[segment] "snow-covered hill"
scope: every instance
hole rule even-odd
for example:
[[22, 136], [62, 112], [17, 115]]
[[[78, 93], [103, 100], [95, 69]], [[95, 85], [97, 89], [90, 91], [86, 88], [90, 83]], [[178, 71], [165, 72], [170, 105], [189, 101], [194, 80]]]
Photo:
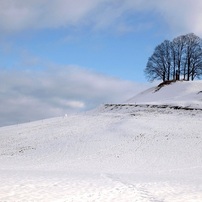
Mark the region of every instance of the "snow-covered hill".
[[170, 85], [166, 85], [159, 87], [154, 87], [147, 90], [135, 96], [127, 101], [126, 102], [126, 103], [147, 104], [163, 104], [179, 106], [197, 108], [202, 108], [202, 81], [177, 81], [179, 82], [175, 82], [168, 84]]
[[[44, 120], [0, 128], [0, 201], [12, 202], [17, 201], [37, 201], [50, 202], [54, 201], [71, 202], [142, 202], [176, 202], [202, 201], [202, 110], [190, 110], [137, 106], [133, 105], [105, 106], [91, 112]], [[157, 93], [163, 92], [168, 95], [165, 91], [176, 85], [182, 89], [187, 89], [188, 94], [194, 94], [188, 83], [179, 83], [161, 88]], [[147, 94], [154, 95], [153, 90], [148, 93], [143, 93], [143, 96]], [[194, 86], [202, 85], [197, 81]], [[181, 93], [181, 101], [182, 97], [186, 93]], [[199, 86], [196, 92], [201, 90]]]

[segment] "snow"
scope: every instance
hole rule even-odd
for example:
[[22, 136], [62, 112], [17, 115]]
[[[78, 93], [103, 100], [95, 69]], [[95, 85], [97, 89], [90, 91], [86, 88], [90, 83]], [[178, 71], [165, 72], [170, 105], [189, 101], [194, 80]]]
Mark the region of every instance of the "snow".
[[[201, 131], [202, 115], [202, 110], [189, 110], [165, 108], [154, 108], [147, 106], [125, 105], [115, 106], [105, 105], [91, 112], [68, 115], [45, 120], [10, 126], [0, 128], [0, 202], [27, 201], [38, 201], [49, 202], [53, 201], [72, 202], [113, 202], [171, 202], [202, 201], [202, 135]], [[200, 82], [194, 82], [192, 87], [187, 83], [177, 87], [185, 90], [190, 95], [195, 95], [196, 89]], [[159, 90], [163, 91], [172, 87], [167, 86]], [[191, 97], [187, 96], [186, 102], [191, 102]], [[186, 93], [181, 92], [182, 98]]]
[[159, 89], [157, 87], [153, 87], [145, 91], [126, 101], [126, 103], [132, 103], [153, 104], [164, 104], [182, 106], [186, 107], [187, 106], [195, 108], [202, 108], [202, 81], [179, 81], [169, 85], [165, 85], [165, 86]]

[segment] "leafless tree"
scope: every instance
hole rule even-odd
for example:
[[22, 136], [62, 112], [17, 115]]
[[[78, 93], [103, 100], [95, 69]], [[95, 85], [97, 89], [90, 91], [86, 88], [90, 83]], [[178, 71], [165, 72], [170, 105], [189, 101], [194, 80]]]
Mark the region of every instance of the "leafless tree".
[[[186, 70], [186, 74], [187, 76], [186, 80], [190, 80], [191, 77], [192, 81], [196, 75], [194, 75], [198, 72], [196, 70], [198, 67], [201, 68], [197, 65], [201, 64], [201, 47], [202, 49], [201, 39], [197, 36], [192, 33], [193, 34], [189, 34], [185, 35], [186, 40], [185, 51], [186, 52], [185, 56], [185, 60], [187, 61], [185, 66]], [[185, 78], [185, 75], [184, 76]]]
[[157, 80], [164, 80], [162, 81], [170, 80], [171, 70], [171, 42], [167, 40], [165, 40], [165, 41], [156, 47], [153, 54], [152, 55], [149, 59], [146, 66], [145, 73], [147, 77], [150, 81]]
[[173, 39], [172, 43], [172, 47], [173, 51], [172, 49], [173, 59], [173, 66], [174, 72], [173, 79], [178, 80], [180, 79], [181, 71], [184, 64], [183, 58], [185, 46], [185, 36], [180, 36], [178, 37]]
[[167, 40], [166, 40], [155, 48], [154, 52], [148, 60], [145, 70], [146, 77], [151, 81], [156, 80], [170, 81], [171, 80], [178, 80], [182, 79], [187, 80], [193, 80], [202, 76], [202, 41], [199, 37], [192, 33], [190, 34], [184, 35], [174, 38], [172, 42]]

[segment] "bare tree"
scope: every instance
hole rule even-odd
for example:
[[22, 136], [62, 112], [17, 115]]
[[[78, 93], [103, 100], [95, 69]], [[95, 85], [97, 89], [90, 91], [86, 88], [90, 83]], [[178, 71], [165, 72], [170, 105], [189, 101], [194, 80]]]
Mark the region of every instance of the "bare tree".
[[180, 80], [182, 78], [185, 80], [194, 80], [194, 78], [200, 78], [202, 75], [202, 40], [197, 36], [193, 34], [186, 34], [188, 35], [183, 35], [173, 39], [173, 41], [166, 40], [155, 48], [154, 52], [148, 60], [147, 65], [144, 72], [145, 72], [147, 78], [151, 81], [160, 79], [164, 81], [176, 80]]
[[147, 63], [147, 66], [145, 70], [145, 73], [148, 79], [152, 81], [156, 79], [158, 80], [162, 79], [164, 81], [170, 80], [171, 75], [172, 61], [172, 55], [171, 42], [167, 40], [165, 40], [165, 41], [156, 47], [153, 54], [152, 55], [149, 59]]
[[196, 51], [195, 53], [194, 51], [191, 61], [190, 75], [192, 81], [193, 80], [196, 78], [200, 78], [200, 77], [202, 74], [202, 48], [198, 47]]
[[192, 33], [193, 34], [189, 34], [185, 35], [186, 40], [186, 53], [185, 57], [186, 63], [185, 69], [186, 67], [187, 80], [190, 80], [190, 78], [194, 79], [195, 76], [193, 75], [197, 73], [197, 71], [195, 71], [197, 67], [200, 63], [201, 57], [201, 39], [197, 36]]
[[[182, 67], [184, 64], [183, 58], [185, 47], [185, 36], [180, 36], [176, 38], [172, 41], [172, 46], [173, 50], [172, 51], [173, 57], [173, 61], [174, 77], [173, 78], [177, 80], [181, 79], [180, 78]], [[176, 71], [177, 68], [177, 73]], [[177, 77], [179, 78], [176, 78]]]

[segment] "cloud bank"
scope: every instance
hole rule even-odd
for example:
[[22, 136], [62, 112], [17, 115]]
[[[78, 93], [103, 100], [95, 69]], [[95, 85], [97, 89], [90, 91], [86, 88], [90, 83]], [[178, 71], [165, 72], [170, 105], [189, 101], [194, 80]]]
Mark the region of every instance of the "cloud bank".
[[[159, 18], [164, 19], [165, 24], [169, 26], [171, 30], [178, 33], [181, 32], [194, 32], [197, 34], [202, 35], [202, 26], [199, 25], [202, 17], [202, 0], [155, 0], [151, 1], [143, 0], [50, 0], [6, 0], [0, 0], [0, 28], [3, 32], [7, 31], [11, 32], [16, 31], [20, 31], [30, 29], [41, 29], [50, 28], [52, 29], [62, 27], [74, 27], [78, 28], [89, 26], [93, 29], [100, 29], [112, 27], [122, 31], [130, 31], [136, 28], [129, 26], [126, 19], [135, 13], [141, 16], [144, 13], [153, 13]], [[144, 21], [139, 23], [141, 24], [148, 23]], [[132, 25], [136, 27], [138, 25]]]
[[69, 66], [67, 67], [53, 67], [43, 71], [23, 70], [2, 70], [0, 76], [0, 115], [1, 113], [0, 122], [0, 126], [24, 122], [58, 116], [62, 116], [67, 113], [88, 110], [94, 108], [103, 103], [123, 102], [145, 88], [146, 88], [146, 85], [138, 84], [128, 81], [126, 81], [100, 74], [78, 67]]

